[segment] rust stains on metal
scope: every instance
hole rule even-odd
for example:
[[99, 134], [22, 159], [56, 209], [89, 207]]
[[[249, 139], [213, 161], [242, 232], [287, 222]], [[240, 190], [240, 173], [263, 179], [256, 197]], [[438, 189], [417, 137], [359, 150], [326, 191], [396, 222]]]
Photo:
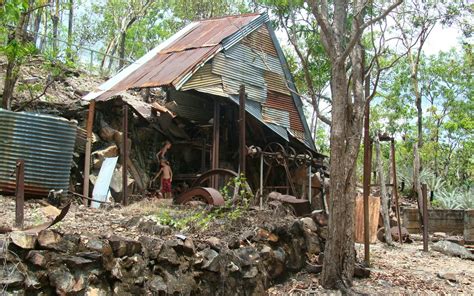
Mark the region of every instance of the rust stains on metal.
[[299, 115], [298, 111], [296, 107], [293, 99], [291, 96], [271, 91], [268, 91], [267, 96], [267, 100], [264, 105], [265, 106], [275, 109], [283, 110], [289, 112], [290, 116], [290, 129], [303, 132], [304, 128]]
[[184, 204], [189, 202], [197, 198], [202, 198], [205, 203], [212, 205], [220, 206], [224, 205], [224, 200], [221, 194], [216, 189], [208, 187], [194, 187], [182, 194], [176, 198], [176, 204]]
[[257, 50], [262, 51], [268, 54], [276, 57], [278, 55], [269, 33], [269, 32], [266, 26], [262, 26], [256, 31], [252, 33], [247, 36], [242, 40], [242, 44], [243, 44], [249, 47]]
[[189, 32], [174, 43], [162, 50], [162, 53], [169, 53], [204, 47], [211, 47], [217, 45], [225, 38], [233, 34], [261, 14], [256, 13], [252, 13], [250, 14], [245, 14], [211, 19], [200, 21], [198, 26], [195, 27]]
[[259, 17], [261, 14], [247, 14], [245, 15], [232, 16], [201, 21], [190, 24], [175, 35], [167, 42], [159, 46], [102, 85], [96, 90], [84, 98], [84, 100], [96, 99], [98, 101], [102, 101], [125, 90], [136, 88], [171, 86], [177, 88], [206, 62], [222, 49], [221, 41], [236, 32], [253, 20]]
[[24, 224], [24, 160], [21, 159], [17, 161], [16, 170], [16, 209], [15, 222], [15, 226], [21, 229], [23, 228]]
[[311, 213], [311, 206], [308, 200], [304, 199], [298, 199], [294, 196], [288, 195], [282, 195], [281, 193], [277, 192], [272, 192], [267, 196], [271, 199], [276, 200], [282, 203], [291, 205], [293, 208], [297, 216], [302, 216], [307, 215]]

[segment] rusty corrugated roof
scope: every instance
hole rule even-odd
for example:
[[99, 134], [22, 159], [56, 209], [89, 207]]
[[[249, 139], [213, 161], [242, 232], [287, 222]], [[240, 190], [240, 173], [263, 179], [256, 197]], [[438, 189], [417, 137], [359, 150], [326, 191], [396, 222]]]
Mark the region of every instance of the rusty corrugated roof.
[[183, 78], [197, 70], [200, 66], [220, 51], [222, 47], [220, 44], [224, 39], [230, 36], [261, 15], [257, 13], [224, 17], [194, 22], [190, 24], [181, 30], [172, 37], [100, 86], [82, 99], [86, 100], [90, 100], [94, 99], [98, 101], [105, 100], [109, 97], [119, 93], [128, 89], [148, 87], [171, 86], [176, 87]]

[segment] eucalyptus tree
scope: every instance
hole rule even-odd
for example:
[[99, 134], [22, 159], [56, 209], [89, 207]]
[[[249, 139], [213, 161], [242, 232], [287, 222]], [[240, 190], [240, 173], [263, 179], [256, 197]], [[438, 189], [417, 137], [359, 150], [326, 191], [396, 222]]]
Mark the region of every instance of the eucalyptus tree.
[[[332, 116], [330, 142], [331, 156], [330, 160], [331, 186], [329, 201], [329, 230], [323, 266], [322, 283], [326, 288], [337, 288], [344, 289], [351, 285], [354, 269], [355, 260], [354, 245], [354, 209], [356, 160], [359, 151], [364, 111], [367, 100], [364, 91], [364, 82], [365, 78], [362, 39], [362, 35], [367, 28], [384, 18], [395, 8], [403, 2], [401, 0], [391, 3], [387, 6], [380, 5], [370, 2], [370, 14], [365, 13], [369, 2], [357, 1], [334, 0], [333, 2], [308, 0], [312, 13], [321, 29], [321, 42], [330, 61], [332, 110]], [[347, 70], [349, 62], [351, 70], [349, 74]]]

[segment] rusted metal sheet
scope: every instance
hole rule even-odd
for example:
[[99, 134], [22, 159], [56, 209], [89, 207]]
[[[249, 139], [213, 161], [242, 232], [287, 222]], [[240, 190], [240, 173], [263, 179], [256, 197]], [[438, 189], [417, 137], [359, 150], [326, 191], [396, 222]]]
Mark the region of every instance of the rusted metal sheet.
[[273, 72], [267, 71], [265, 71], [264, 77], [267, 84], [267, 87], [268, 91], [276, 92], [284, 94], [288, 96], [292, 95], [291, 94], [283, 74], [278, 74]]
[[203, 199], [204, 202], [210, 205], [220, 206], [224, 205], [224, 200], [221, 194], [216, 189], [208, 187], [193, 187], [176, 198], [175, 202], [178, 204], [185, 204], [195, 199]]
[[262, 27], [242, 39], [242, 44], [249, 46], [251, 48], [259, 50], [276, 57], [278, 55], [268, 30], [266, 26], [262, 26]]
[[[247, 100], [246, 103], [246, 111], [250, 114], [256, 119], [268, 128], [284, 139], [285, 141], [289, 141], [288, 134], [286, 128], [280, 126], [275, 124], [265, 122], [263, 119], [262, 114], [262, 105], [258, 102], [251, 100]], [[238, 105], [239, 103], [239, 96], [235, 95], [230, 95], [229, 97], [232, 101]]]
[[290, 117], [289, 112], [288, 112], [284, 110], [276, 109], [264, 106], [262, 108], [262, 117], [265, 122], [269, 123], [273, 123], [279, 125], [283, 127], [288, 128], [290, 127]]
[[277, 57], [268, 54], [260, 50], [248, 47], [241, 42], [233, 46], [224, 52], [225, 56], [233, 59], [243, 61], [258, 68], [276, 73], [283, 75], [283, 70], [281, 66], [280, 62]]
[[247, 14], [223, 17], [200, 21], [198, 25], [193, 28], [190, 32], [172, 44], [162, 50], [163, 53], [177, 52], [200, 47], [211, 47], [217, 45], [225, 38], [233, 34], [260, 16], [258, 13], [253, 13]]
[[51, 189], [67, 191], [69, 184], [69, 179], [77, 128], [76, 124], [63, 118], [39, 114], [22, 112], [18, 113], [0, 109], [0, 191], [15, 192], [15, 180], [14, 173], [17, 159], [23, 159], [25, 163], [25, 195], [32, 195], [47, 196]]
[[311, 213], [311, 206], [308, 200], [304, 199], [298, 199], [294, 196], [288, 195], [283, 195], [277, 192], [272, 192], [267, 196], [271, 199], [279, 201], [285, 204], [288, 204], [292, 206], [295, 211], [296, 216], [302, 216], [307, 215]]
[[291, 96], [286, 95], [272, 91], [268, 91], [267, 100], [264, 105], [271, 108], [288, 111], [290, 115], [290, 128], [294, 130], [301, 131], [303, 132], [304, 130], [303, 124], [302, 124], [299, 113], [297, 109]]
[[23, 229], [24, 223], [24, 160], [19, 160], [17, 161], [16, 170], [16, 209], [15, 222], [15, 226], [21, 229]]
[[153, 115], [152, 109], [152, 105], [145, 102], [136, 97], [130, 95], [126, 93], [124, 93], [120, 96], [122, 96], [122, 100], [127, 104], [138, 114], [142, 117], [147, 120], [151, 118]]
[[78, 152], [83, 153], [85, 152], [85, 148], [87, 141], [87, 132], [85, 129], [78, 127], [77, 128], [75, 146], [75, 150]]

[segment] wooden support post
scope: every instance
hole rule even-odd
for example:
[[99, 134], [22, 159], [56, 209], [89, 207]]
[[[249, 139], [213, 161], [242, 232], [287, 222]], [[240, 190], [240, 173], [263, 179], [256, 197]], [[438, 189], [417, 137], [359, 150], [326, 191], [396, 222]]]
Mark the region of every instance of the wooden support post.
[[[215, 98], [214, 103], [213, 128], [212, 148], [211, 163], [211, 169], [215, 169], [219, 168], [219, 155], [220, 147], [219, 149], [220, 141], [220, 105], [219, 103]], [[218, 184], [218, 180], [216, 176], [211, 178], [211, 187], [216, 188], [217, 188]]]
[[[92, 132], [94, 120], [95, 106], [95, 100], [91, 100], [89, 104], [88, 114], [86, 127], [87, 135], [87, 139], [85, 152], [84, 171], [83, 192], [83, 196], [89, 197], [89, 181], [91, 156], [92, 136]], [[88, 200], [85, 198], [83, 198], [83, 205], [87, 205]]]
[[308, 186], [308, 200], [311, 205], [312, 203], [312, 177], [311, 170], [312, 168], [310, 163], [308, 166]]
[[264, 166], [263, 153], [261, 153], [260, 156], [260, 208], [263, 208], [263, 174]]
[[128, 158], [128, 104], [124, 103], [123, 108], [123, 124], [122, 157], [122, 183], [123, 189], [122, 187], [123, 197], [123, 203], [124, 205], [128, 205], [128, 179], [127, 170], [128, 166], [127, 162]]
[[391, 155], [392, 159], [393, 185], [393, 194], [395, 198], [396, 215], [397, 217], [398, 230], [399, 240], [400, 244], [403, 244], [401, 230], [400, 211], [398, 197], [398, 191], [397, 180], [396, 169], [395, 152], [395, 148], [394, 139], [392, 139], [391, 142]]
[[422, 183], [421, 187], [423, 199], [423, 250], [424, 252], [428, 252], [428, 241], [429, 237], [428, 230], [428, 208], [427, 189], [427, 185]]
[[241, 85], [239, 92], [239, 162], [240, 174], [245, 176], [246, 172], [246, 158], [247, 154], [246, 143], [246, 120], [245, 122], [246, 113], [245, 109], [246, 101], [245, 85]]
[[24, 223], [24, 160], [20, 159], [21, 160], [17, 160], [16, 167], [16, 201], [15, 222], [15, 227], [22, 229], [23, 229]]
[[364, 173], [363, 178], [363, 194], [364, 216], [364, 254], [365, 264], [370, 267], [370, 235], [369, 230], [369, 196], [370, 192], [371, 172], [371, 142], [369, 132], [369, 127], [370, 105], [367, 101], [365, 108], [364, 133], [364, 164], [363, 169]]

